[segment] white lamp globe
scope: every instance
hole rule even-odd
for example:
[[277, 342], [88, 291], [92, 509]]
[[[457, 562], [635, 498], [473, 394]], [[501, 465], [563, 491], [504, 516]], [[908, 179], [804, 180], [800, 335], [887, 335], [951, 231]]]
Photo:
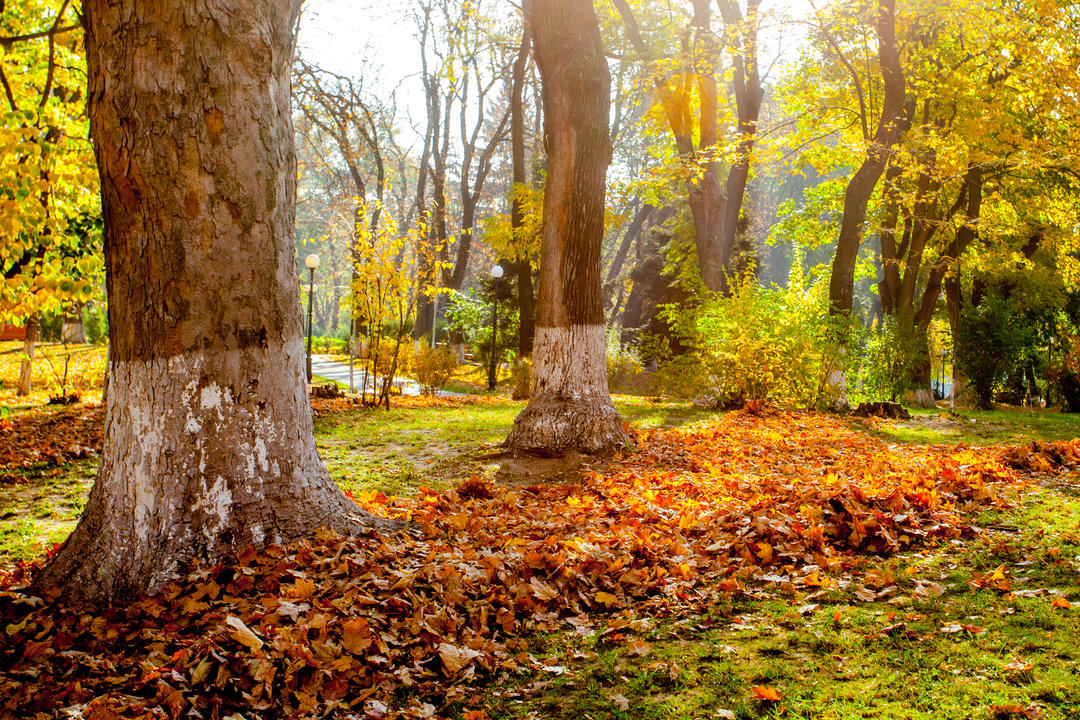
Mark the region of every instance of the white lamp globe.
[[304, 262], [306, 267], [313, 270], [317, 268], [320, 262], [320, 258], [318, 254], [313, 253], [306, 255]]
[[492, 278], [497, 279], [501, 278], [504, 273], [502, 266], [497, 264], [491, 268], [490, 274]]

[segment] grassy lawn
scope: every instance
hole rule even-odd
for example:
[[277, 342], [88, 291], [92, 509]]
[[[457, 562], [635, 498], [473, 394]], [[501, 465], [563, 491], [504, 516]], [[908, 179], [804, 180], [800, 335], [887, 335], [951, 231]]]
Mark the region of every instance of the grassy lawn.
[[[496, 454], [524, 403], [507, 403], [495, 405], [484, 404], [414, 409], [358, 409], [316, 419], [316, 439], [321, 454], [335, 480], [348, 491], [380, 491], [386, 494], [410, 494], [425, 486], [442, 490], [474, 475], [498, 475], [500, 463], [488, 456]], [[636, 398], [621, 398], [615, 403], [619, 411], [634, 427], [678, 426], [707, 420], [711, 413], [683, 403], [651, 402]]]
[[[825, 589], [803, 596], [766, 588], [756, 597], [744, 598], [693, 618], [627, 618], [585, 638], [580, 632], [539, 639], [531, 650], [560, 673], [520, 678], [508, 686], [488, 691], [484, 704], [492, 718], [914, 718], [1080, 718], [1080, 607], [1055, 607], [1055, 598], [1080, 601], [1080, 508], [1075, 487], [1047, 485], [1015, 498], [1015, 510], [986, 512], [977, 522], [1006, 530], [987, 529], [976, 540], [879, 562], [867, 560], [868, 587], [884, 598], [863, 601], [853, 587]], [[1000, 568], [1006, 580], [980, 587], [977, 579]], [[753, 688], [775, 689], [780, 701], [762, 700]]]
[[912, 410], [912, 420], [883, 423], [867, 423], [868, 432], [891, 442], [926, 444], [956, 444], [985, 445], [1002, 443], [1013, 444], [1037, 440], [1050, 441], [1080, 436], [1080, 414], [1064, 413], [1057, 409], [1007, 407], [988, 411], [960, 409], [955, 416], [941, 410]]
[[63, 541], [72, 530], [81, 512], [93, 481], [97, 466], [97, 460], [86, 460], [54, 468], [38, 467], [19, 472], [6, 471], [0, 472], [0, 568], [7, 564], [40, 556], [54, 544]]
[[[852, 577], [806, 592], [772, 582], [692, 616], [611, 615], [596, 625], [566, 626], [566, 632], [533, 637], [522, 650], [542, 660], [543, 670], [498, 676], [457, 710], [482, 708], [489, 718], [855, 718], [1080, 718], [1080, 482], [1073, 474], [1010, 491], [1005, 505], [973, 518], [980, 531], [973, 539], [887, 558], [855, 557]], [[579, 464], [518, 466], [499, 456], [499, 448], [523, 402], [383, 410], [356, 408], [316, 419], [316, 443], [333, 477], [346, 491], [410, 495], [423, 487], [448, 488], [476, 474], [507, 482], [541, 480], [581, 471]], [[42, 466], [0, 472], [0, 565], [37, 555], [70, 532], [90, 486], [96, 462], [90, 459], [57, 467]], [[917, 412], [911, 421], [850, 420], [850, 427], [896, 444], [956, 445], [1070, 439], [1080, 434], [1080, 419], [1056, 411], [1005, 410], [990, 412]], [[690, 427], [707, 424], [715, 414], [685, 404], [617, 397], [618, 410], [635, 428]]]

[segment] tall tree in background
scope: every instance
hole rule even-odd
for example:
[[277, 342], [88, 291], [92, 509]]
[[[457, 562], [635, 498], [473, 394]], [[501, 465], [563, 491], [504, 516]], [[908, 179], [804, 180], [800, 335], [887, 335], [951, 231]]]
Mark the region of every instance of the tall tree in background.
[[610, 78], [591, 0], [548, 0], [532, 3], [530, 21], [536, 60], [541, 75], [548, 168], [541, 243], [541, 265], [533, 363], [533, 391], [528, 405], [518, 416], [506, 442], [510, 450], [548, 455], [579, 451], [591, 454], [609, 452], [628, 442], [611, 400], [607, 383], [599, 253], [603, 234], [606, 170], [612, 156], [608, 122]]
[[720, 127], [722, 62], [724, 49], [714, 29], [710, 0], [693, 0], [688, 23], [678, 39], [678, 51], [669, 54], [647, 39], [640, 20], [628, 0], [614, 0], [614, 5], [625, 26], [625, 35], [651, 78], [656, 100], [662, 110], [681, 162], [688, 163], [687, 198], [693, 222], [698, 269], [706, 289], [725, 292], [743, 226], [745, 197], [763, 92], [758, 65], [757, 35], [760, 19], [759, 0], [747, 0], [745, 14], [737, 0], [717, 0], [734, 69], [732, 84], [737, 120], [734, 142], [735, 154], [726, 181], [722, 181], [721, 162], [723, 152]]
[[196, 13], [184, 5], [87, 0], [84, 4], [91, 124], [102, 187], [113, 372], [100, 471], [78, 526], [40, 578], [41, 586], [59, 585], [68, 597], [110, 599], [159, 589], [185, 562], [222, 560], [251, 543], [256, 547], [304, 536], [323, 525], [347, 532], [378, 521], [356, 507], [332, 482], [316, 450], [303, 375], [302, 327], [292, 239], [296, 180], [290, 100], [290, 73], [299, 0], [221, 0], [211, 12]]
[[96, 220], [100, 212], [92, 154], [86, 141], [87, 127], [84, 108], [82, 31], [72, 1], [26, 0], [0, 7], [0, 89], [0, 240], [0, 327], [10, 322], [26, 325], [26, 337], [17, 393], [24, 396], [31, 392], [31, 375], [40, 314], [80, 308], [93, 294], [101, 274], [100, 241]]
[[[678, 69], [669, 71], [663, 53], [648, 45], [637, 17], [627, 0], [614, 0], [614, 4], [624, 22], [628, 39], [653, 79], [657, 100], [662, 107], [673, 137], [677, 153], [686, 162], [692, 163], [699, 168], [687, 181], [688, 201], [693, 220], [698, 268], [704, 285], [711, 291], [723, 290], [726, 286], [724, 268], [730, 254], [721, 246], [721, 228], [727, 202], [721, 185], [718, 157], [718, 81], [720, 54], [719, 44], [710, 27], [711, 12], [709, 0], [693, 0], [693, 14], [680, 40], [680, 48], [675, 59]], [[699, 109], [696, 128], [692, 111], [695, 106]]]
[[[522, 192], [526, 184], [525, 127], [523, 94], [526, 70], [532, 41], [529, 20], [531, 5], [530, 0], [523, 0], [522, 31], [518, 51], [512, 67], [510, 105], [512, 183], [511, 232], [516, 237], [522, 232], [525, 224]], [[518, 354], [521, 359], [532, 354], [535, 331], [535, 304], [531, 261], [527, 256], [520, 254], [515, 259], [515, 271], [517, 279], [519, 317]]]
[[[842, 219], [830, 279], [830, 307], [835, 314], [847, 315], [852, 311], [855, 268], [870, 199], [892, 153], [910, 124], [913, 107], [907, 102], [905, 82], [895, 30], [895, 0], [879, 0], [877, 22], [878, 56], [883, 82], [883, 93], [880, 118], [873, 136], [869, 137], [867, 110], [859, 77], [838, 45], [830, 40], [830, 44], [841, 62], [849, 69], [860, 101], [862, 125], [867, 146], [865, 159], [850, 180], [845, 193]], [[826, 27], [823, 31], [829, 40], [829, 32]]]
[[737, 118], [737, 141], [735, 158], [730, 168], [726, 184], [726, 200], [721, 229], [720, 248], [727, 266], [746, 225], [745, 198], [763, 94], [758, 62], [758, 29], [760, 0], [747, 0], [745, 18], [737, 0], [719, 0], [718, 5], [728, 33], [731, 38], [734, 69], [733, 81]]

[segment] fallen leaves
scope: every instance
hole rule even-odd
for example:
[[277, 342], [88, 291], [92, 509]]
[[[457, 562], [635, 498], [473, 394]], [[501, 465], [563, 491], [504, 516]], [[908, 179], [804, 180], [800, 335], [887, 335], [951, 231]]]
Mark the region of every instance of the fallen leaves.
[[[994, 502], [993, 485], [1018, 481], [993, 450], [891, 447], [823, 416], [798, 414], [761, 417], [735, 412], [695, 430], [657, 430], [638, 436], [639, 451], [605, 472], [588, 472], [577, 483], [503, 487], [472, 478], [459, 492], [424, 489], [415, 497], [395, 498], [372, 492], [357, 497], [374, 514], [413, 522], [419, 535], [345, 538], [322, 531], [308, 542], [241, 553], [235, 565], [197, 569], [156, 596], [97, 613], [86, 607], [46, 604], [25, 590], [33, 569], [21, 568], [0, 584], [0, 626], [8, 629], [9, 641], [0, 646], [0, 712], [28, 715], [80, 704], [108, 709], [119, 717], [323, 716], [331, 707], [368, 717], [433, 717], [447, 701], [463, 700], [469, 679], [522, 669], [561, 675], [568, 665], [531, 658], [521, 637], [539, 631], [598, 632], [601, 642], [626, 642], [623, 631], [644, 632], [643, 617], [704, 611], [721, 599], [767, 583], [783, 590], [829, 588], [865, 554], [885, 554], [973, 533], [963, 512]], [[858, 586], [865, 599], [891, 596], [897, 580], [872, 569]], [[412, 706], [394, 706], [401, 687], [414, 687]], [[939, 584], [921, 582], [915, 589], [930, 598], [945, 592]], [[765, 702], [779, 702], [777, 690], [759, 685], [754, 694]], [[629, 641], [630, 655], [649, 656], [648, 643]], [[976, 632], [980, 629], [961, 625], [941, 632]]]
[[232, 615], [228, 615], [225, 620], [225, 624], [234, 630], [232, 637], [239, 643], [245, 646], [252, 651], [257, 651], [262, 649], [263, 645], [263, 641], [240, 619]]
[[772, 702], [779, 702], [781, 699], [780, 693], [774, 688], [766, 686], [755, 686], [751, 689], [756, 700], [757, 699]]
[[438, 648], [439, 656], [448, 675], [454, 676], [470, 665], [472, 661], [481, 656], [481, 652], [467, 648], [458, 647], [448, 643], [440, 643]]
[[27, 410], [0, 421], [0, 470], [23, 468], [39, 465], [59, 465], [74, 460], [96, 457], [102, 445], [104, 409], [101, 405], [87, 404], [72, 407], [61, 411], [43, 410]]

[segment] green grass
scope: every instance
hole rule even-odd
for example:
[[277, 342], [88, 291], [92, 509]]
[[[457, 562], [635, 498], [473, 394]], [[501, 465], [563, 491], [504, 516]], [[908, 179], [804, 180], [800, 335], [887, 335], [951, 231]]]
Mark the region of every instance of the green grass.
[[[864, 558], [862, 570], [875, 569], [893, 578], [897, 593], [873, 602], [862, 602], [854, 593], [861, 581], [807, 595], [767, 586], [757, 595], [719, 604], [693, 616], [611, 617], [599, 620], [591, 637], [561, 631], [516, 642], [542, 665], [568, 668], [562, 675], [543, 670], [502, 676], [482, 685], [456, 710], [484, 709], [493, 720], [541, 718], [831, 718], [993, 718], [992, 706], [1037, 706], [1047, 719], [1080, 718], [1080, 487], [1076, 477], [1063, 477], [1009, 498], [1013, 506], [981, 512], [973, 521], [984, 529], [976, 538], [888, 559]], [[500, 460], [494, 456], [523, 403], [391, 410], [357, 409], [316, 419], [316, 440], [333, 476], [345, 489], [411, 493], [421, 486], [447, 487], [473, 474], [497, 474]], [[0, 564], [38, 555], [70, 532], [91, 483], [96, 463], [88, 461], [57, 468], [40, 468], [0, 477]], [[1074, 437], [1080, 424], [1070, 416], [1050, 411], [965, 413], [959, 422], [921, 411], [908, 423], [852, 423], [896, 443], [982, 443]], [[617, 408], [635, 427], [691, 427], [714, 416], [685, 404], [619, 398]], [[1014, 592], [974, 586], [972, 580], [1004, 565]], [[770, 704], [754, 698], [753, 686], [776, 688], [783, 700]], [[915, 595], [919, 584], [933, 582], [945, 590], [938, 598]], [[1064, 594], [1076, 606], [1056, 609], [1044, 592]], [[605, 624], [636, 622], [634, 626], [600, 637]], [[951, 624], [985, 628], [985, 632], [941, 632]], [[1033, 664], [1030, 673], [1009, 669], [1009, 662]], [[633, 653], [631, 641], [647, 643], [647, 655]]]
[[0, 566], [40, 556], [54, 544], [63, 541], [73, 528], [84, 505], [96, 471], [96, 461], [87, 460], [55, 468], [36, 468], [17, 474], [8, 471], [0, 475]]
[[[524, 403], [507, 403], [498, 405], [469, 405], [412, 409], [393, 408], [389, 411], [367, 408], [353, 410], [316, 419], [317, 445], [335, 480], [345, 489], [352, 491], [380, 491], [390, 495], [415, 493], [420, 487], [447, 488], [473, 475], [492, 475], [499, 471], [498, 462], [487, 457], [500, 451], [499, 445], [506, 437]], [[629, 398], [616, 403], [618, 411], [636, 427], [678, 426], [707, 420], [712, 414], [683, 403], [650, 402]]]
[[1037, 439], [1045, 441], [1070, 440], [1080, 435], [1080, 414], [1064, 413], [1056, 409], [1026, 408], [1008, 408], [989, 411], [963, 410], [954, 415], [942, 410], [912, 410], [911, 421], [890, 421], [878, 425], [864, 424], [869, 433], [891, 442], [923, 444], [964, 444], [977, 445], [1021, 443]]
[[[1011, 522], [1016, 531], [987, 531], [977, 540], [882, 562], [877, 569], [894, 576], [899, 591], [886, 601], [860, 602], [850, 586], [809, 596], [772, 592], [713, 608], [708, 614], [678, 619], [651, 619], [652, 629], [639, 633], [623, 629], [616, 640], [553, 635], [534, 651], [546, 665], [564, 665], [569, 672], [554, 677], [541, 672], [518, 679], [507, 686], [489, 689], [481, 704], [493, 719], [544, 718], [862, 718], [993, 718], [993, 706], [1038, 706], [1046, 718], [1080, 718], [1080, 607], [1054, 608], [1049, 595], [1023, 597], [970, 585], [974, 572], [988, 572], [1005, 563], [1015, 591], [1048, 590], [1080, 601], [1080, 506], [1069, 492], [1047, 486], [1021, 497], [1016, 511], [987, 513], [980, 522]], [[913, 594], [916, 580], [936, 582], [946, 590], [940, 597], [919, 598]], [[778, 690], [782, 701], [770, 704], [755, 698], [753, 687], [761, 685]], [[650, 647], [644, 657], [631, 651], [632, 643], [643, 641]], [[954, 623], [986, 631], [941, 632]], [[1032, 664], [1030, 672], [1010, 669], [1010, 662]], [[530, 692], [537, 682], [550, 682], [539, 692]]]

